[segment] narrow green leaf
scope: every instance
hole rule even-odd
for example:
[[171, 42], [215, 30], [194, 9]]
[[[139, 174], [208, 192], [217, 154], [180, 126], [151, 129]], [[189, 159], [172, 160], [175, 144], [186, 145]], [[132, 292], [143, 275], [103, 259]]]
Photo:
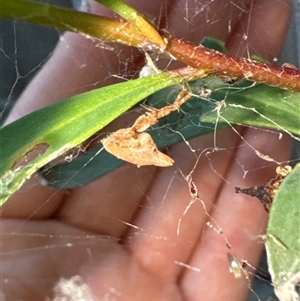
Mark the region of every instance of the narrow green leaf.
[[[1, 144], [0, 153], [0, 204], [2, 205], [8, 197], [18, 189], [26, 179], [30, 177], [36, 170], [70, 149], [81, 143], [98, 131], [114, 119], [145, 97], [162, 88], [172, 85], [181, 81], [182, 77], [175, 73], [169, 72], [157, 74], [153, 76], [141, 78], [98, 89], [69, 98], [30, 114], [0, 129]], [[15, 167], [19, 159], [42, 144], [46, 150], [26, 165], [21, 167]]]
[[95, 0], [98, 2], [109, 8], [124, 18], [135, 23], [136, 21], [136, 17], [137, 15], [141, 15], [137, 10], [128, 4], [121, 0]]
[[217, 120], [221, 123], [230, 123], [266, 127], [300, 135], [300, 107], [299, 103], [300, 97], [300, 92], [292, 91], [270, 86], [263, 84], [256, 84], [252, 82], [247, 82], [246, 80], [242, 80], [231, 86], [227, 91], [225, 98], [222, 88], [212, 94], [212, 97], [219, 102], [220, 106], [216, 111], [216, 103], [212, 104], [211, 108], [207, 112], [200, 117], [203, 122], [213, 122]]
[[283, 301], [292, 301], [299, 300], [299, 296], [295, 290], [295, 286], [300, 283], [300, 164], [298, 164], [284, 180], [281, 185], [273, 201], [267, 232], [267, 239], [266, 243], [267, 249], [269, 268], [277, 296]]
[[78, 11], [62, 7], [51, 5], [49, 3], [35, 2], [24, 0], [10, 0], [8, 1], [0, 1], [0, 17], [19, 20], [52, 27], [64, 30], [83, 33], [97, 38], [104, 39], [138, 47], [140, 47], [145, 44], [145, 35], [132, 23], [122, 20], [112, 19], [96, 15]]

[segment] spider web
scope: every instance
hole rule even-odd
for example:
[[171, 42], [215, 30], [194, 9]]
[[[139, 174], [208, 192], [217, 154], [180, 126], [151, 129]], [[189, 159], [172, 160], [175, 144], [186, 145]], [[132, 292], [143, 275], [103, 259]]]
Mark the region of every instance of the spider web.
[[[38, 175], [20, 190], [16, 203], [21, 208], [16, 213], [13, 201], [4, 205], [2, 226], [1, 300], [64, 300], [64, 296], [73, 296], [71, 300], [97, 300], [92, 293], [100, 295], [102, 300], [122, 300], [128, 294], [127, 285], [132, 280], [129, 270], [138, 267], [129, 264], [128, 253], [133, 252], [137, 262], [146, 269], [155, 269], [160, 263], [162, 252], [170, 252], [171, 261], [170, 268], [177, 271], [177, 281], [187, 285], [187, 279], [195, 279], [200, 287], [206, 263], [194, 254], [210, 257], [200, 247], [210, 245], [214, 248], [220, 248], [220, 258], [206, 261], [220, 266], [220, 272], [226, 275], [223, 270], [226, 260], [227, 277], [236, 282], [236, 290], [245, 285], [249, 290], [248, 300], [266, 300], [270, 297], [276, 301], [264, 259], [257, 265], [259, 255], [252, 256], [251, 251], [245, 258], [237, 239], [246, 236], [251, 250], [258, 244], [263, 249], [264, 226], [257, 227], [255, 236], [246, 226], [252, 215], [258, 215], [257, 223], [266, 224], [265, 213], [257, 200], [246, 198], [241, 200], [227, 199], [236, 186], [259, 185], [269, 180], [278, 165], [293, 164], [300, 159], [299, 150], [294, 146], [291, 158], [287, 149], [283, 155], [274, 154], [274, 148], [296, 143], [300, 140], [287, 130], [280, 132], [270, 129], [251, 126], [238, 128], [223, 116], [222, 110], [227, 104], [227, 95], [221, 101], [213, 102], [208, 91], [200, 84], [193, 87], [187, 83], [186, 88], [191, 90], [196, 98], [201, 94], [217, 113], [216, 121], [208, 129], [211, 133], [189, 140], [179, 131], [162, 122], [159, 127], [181, 137], [182, 142], [164, 150], [175, 162], [173, 167], [161, 170], [151, 167], [138, 167], [127, 164], [97, 181], [78, 189], [84, 200], [80, 202], [72, 193], [62, 201], [57, 202], [64, 191], [50, 188], [45, 199], [40, 201], [31, 194], [31, 202], [21, 202], [23, 196], [39, 185]], [[59, 47], [64, 49], [68, 56], [73, 56], [70, 79], [60, 85], [61, 78], [57, 80], [55, 89], [46, 89], [44, 104], [87, 90], [138, 76], [144, 64], [144, 54], [134, 49], [81, 36], [87, 43], [79, 47], [76, 54], [70, 39], [59, 32], [46, 30], [40, 37], [46, 37], [37, 46], [30, 36], [31, 26], [3, 20], [1, 27], [3, 31], [0, 48], [2, 73], [8, 74], [1, 84], [1, 116], [2, 122], [23, 89], [49, 58], [48, 67], [61, 62], [54, 47], [47, 44], [50, 35], [54, 42], [59, 38]], [[260, 41], [259, 55], [267, 58], [269, 54], [268, 45], [260, 38], [272, 32], [256, 32], [254, 37], [250, 36], [253, 14], [260, 9], [253, 0], [245, 1], [195, 0], [183, 2], [161, 1], [159, 13], [149, 6], [147, 16], [162, 28], [178, 36], [188, 37], [198, 44], [206, 35], [224, 40], [233, 55], [250, 57], [257, 51], [252, 45], [253, 39]], [[295, 44], [296, 22], [299, 14], [299, 1], [294, 1], [294, 27], [290, 28], [282, 58], [272, 57], [273, 62], [289, 62], [299, 67], [299, 47], [289, 47], [290, 42]], [[130, 126], [138, 116], [145, 111], [143, 106], [137, 105], [101, 133], [100, 138], [120, 128]], [[163, 55], [157, 55], [152, 57], [159, 69], [164, 70], [179, 67], [179, 63]], [[93, 286], [96, 280], [103, 285], [92, 292], [78, 275], [86, 275], [89, 270], [88, 282]], [[234, 211], [244, 216], [245, 223], [233, 225], [228, 222]], [[181, 86], [167, 91], [166, 102], [172, 104]], [[188, 107], [181, 107], [178, 113], [191, 121], [194, 117]], [[63, 160], [72, 161], [81, 153], [79, 149], [64, 156]], [[162, 299], [148, 291], [150, 300], [168, 300], [172, 294]], [[187, 255], [172, 256], [173, 248], [177, 248]], [[149, 300], [137, 294], [139, 287], [137, 282], [135, 300]], [[141, 287], [148, 288], [151, 283], [142, 278]], [[87, 1], [82, 1], [80, 9], [90, 9]], [[80, 81], [72, 80], [73, 72], [78, 72]], [[36, 103], [26, 113], [45, 105]], [[234, 35], [239, 36], [239, 44], [228, 38]], [[79, 270], [77, 262], [85, 262], [85, 268]], [[217, 130], [223, 120], [228, 128]], [[10, 34], [4, 29], [7, 24], [12, 24]], [[111, 268], [112, 264], [123, 267], [122, 271]], [[143, 256], [149, 248], [154, 248], [149, 256]], [[220, 189], [216, 193], [213, 188], [217, 181]], [[167, 269], [161, 271], [162, 279], [167, 276]], [[47, 76], [41, 71], [36, 78]], [[210, 281], [211, 285], [218, 282], [218, 278]], [[29, 100], [29, 96], [25, 92], [22, 97]], [[62, 264], [58, 267], [54, 266], [56, 260]], [[94, 161], [101, 150], [89, 161]], [[26, 69], [22, 61], [29, 62]], [[55, 298], [51, 289], [55, 285]], [[97, 264], [105, 271], [100, 273]], [[208, 272], [206, 277], [216, 277]], [[106, 279], [115, 279], [115, 284]], [[32, 62], [33, 57], [40, 60]]]

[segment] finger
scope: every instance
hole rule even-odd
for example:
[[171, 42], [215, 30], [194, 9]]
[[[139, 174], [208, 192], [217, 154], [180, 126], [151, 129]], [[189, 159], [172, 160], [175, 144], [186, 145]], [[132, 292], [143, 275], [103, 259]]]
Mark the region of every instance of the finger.
[[[135, 230], [131, 233], [136, 237], [131, 246], [134, 254], [141, 265], [147, 269], [168, 275], [178, 272], [179, 270], [175, 263], [185, 262], [202, 233], [203, 227], [209, 216], [203, 209], [201, 202], [194, 203], [189, 211], [185, 212], [185, 208], [191, 203], [191, 197], [188, 192], [189, 188], [186, 181], [178, 171], [171, 170], [161, 172], [152, 188], [148, 193], [152, 201], [151, 206], [152, 210], [149, 209], [149, 204], [147, 204], [147, 211], [145, 210], [134, 223], [140, 230]], [[209, 160], [204, 156], [200, 160], [197, 166], [199, 167], [194, 173], [193, 177], [201, 200], [205, 202], [205, 210], [209, 213], [213, 206], [214, 198], [219, 194], [224, 181], [228, 168], [233, 161], [234, 152], [230, 154], [230, 148], [234, 149], [238, 146], [239, 138], [234, 131], [231, 129], [223, 132], [217, 132], [217, 145], [221, 150], [224, 146], [225, 151], [216, 152]], [[174, 159], [185, 175], [191, 170], [196, 158], [192, 155], [188, 155], [185, 144], [173, 147], [171, 151], [181, 155]], [[200, 149], [204, 146], [214, 148], [213, 139], [212, 137], [209, 145], [205, 144], [201, 139], [198, 139], [198, 144], [193, 147], [195, 149]], [[253, 31], [258, 27], [253, 16], [251, 17], [251, 27]], [[274, 44], [280, 43], [282, 36], [276, 38], [272, 37]], [[260, 24], [264, 29], [272, 27], [270, 23]], [[251, 40], [251, 32], [249, 32], [248, 43], [255, 44], [255, 40]], [[178, 227], [180, 221], [180, 230], [178, 233]], [[226, 246], [223, 237], [222, 243]], [[281, 6], [277, 9], [281, 10]], [[197, 265], [190, 265], [197, 267]]]
[[[222, 294], [222, 299], [240, 300], [247, 295], [249, 284], [246, 278], [235, 279], [234, 275], [230, 273], [227, 253], [230, 252], [239, 259], [246, 259], [252, 266], [257, 264], [263, 244], [260, 237], [264, 232], [268, 216], [259, 201], [242, 195], [236, 195], [233, 186], [247, 187], [264, 183], [274, 176], [275, 166], [257, 155], [256, 150], [268, 156], [277, 162], [288, 160], [290, 149], [290, 142], [288, 136], [281, 140], [276, 133], [269, 133], [262, 130], [249, 129], [243, 133], [243, 140], [237, 150], [236, 156], [230, 168], [226, 178], [229, 184], [224, 184], [219, 195], [217, 205], [213, 212], [212, 217], [222, 228], [224, 235], [218, 235], [211, 229], [207, 229], [201, 240], [201, 244], [195, 250], [194, 254], [189, 263], [192, 266], [198, 267], [201, 271], [200, 273], [185, 272], [182, 281], [182, 285], [187, 297], [191, 300], [198, 300], [200, 296], [206, 296], [206, 300], [215, 300]], [[278, 49], [277, 45], [281, 43], [283, 35], [272, 36], [272, 40], [268, 39], [268, 28], [272, 28], [274, 18], [265, 18], [264, 23], [258, 15], [252, 15], [251, 21], [257, 31], [264, 28], [266, 43], [273, 49]], [[262, 1], [257, 1], [256, 6], [262, 9], [261, 13], [270, 13], [270, 6], [275, 16], [279, 13], [284, 15], [285, 22], [279, 33], [284, 31], [287, 22], [289, 7], [287, 2], [279, 1]], [[255, 42], [255, 36], [250, 28], [248, 40], [258, 50], [260, 45]], [[232, 246], [229, 251], [224, 236]], [[269, 54], [269, 58], [277, 54], [264, 50]], [[243, 180], [244, 171], [254, 171], [248, 173]], [[205, 286], [198, 286], [205, 281]], [[263, 172], [258, 171], [263, 167]], [[238, 45], [237, 41], [232, 43]]]
[[121, 237], [127, 229], [129, 223], [139, 206], [141, 199], [155, 178], [156, 168], [154, 167], [138, 169], [135, 165], [127, 164], [110, 173], [103, 178], [95, 181], [80, 188], [75, 189], [66, 199], [56, 216], [59, 219], [67, 223], [96, 233], [100, 233], [117, 237]]
[[[196, 273], [185, 271], [182, 281], [182, 285], [187, 295], [192, 300], [197, 300], [201, 296], [206, 296], [206, 300], [215, 300], [223, 287], [221, 298], [233, 300], [243, 300], [247, 293], [250, 285], [242, 271], [242, 276], [237, 280], [230, 271], [230, 264], [226, 255], [230, 253], [241, 261], [245, 260], [252, 266], [256, 266], [263, 246], [262, 236], [265, 232], [265, 228], [268, 216], [260, 202], [256, 199], [249, 197], [235, 194], [234, 186], [248, 187], [264, 183], [274, 176], [275, 166], [257, 157], [252, 148], [241, 144], [237, 152], [235, 161], [233, 161], [226, 179], [229, 184], [225, 184], [220, 192], [216, 206], [213, 211], [211, 223], [214, 225], [213, 229], [207, 227], [201, 240], [200, 245], [196, 248], [192, 258], [189, 262], [189, 265], [199, 268], [200, 273]], [[256, 149], [262, 151], [275, 160], [281, 162], [287, 159], [289, 154], [289, 150], [286, 137], [283, 141], [279, 141], [278, 136], [274, 134], [273, 137], [263, 132], [254, 131], [250, 130], [243, 134], [244, 139], [252, 146]], [[215, 230], [219, 230], [217, 225], [221, 226], [223, 234], [217, 234]], [[205, 280], [206, 286], [197, 285]], [[244, 179], [244, 171], [249, 171]], [[266, 140], [268, 141], [268, 146], [264, 145]], [[282, 144], [288, 147], [282, 149]], [[259, 171], [263, 166], [263, 172]], [[231, 245], [229, 249], [227, 242]]]
[[[84, 274], [82, 267], [83, 264], [98, 265], [104, 264], [111, 255], [117, 258], [126, 258], [127, 254], [117, 240], [107, 236], [97, 236], [90, 232], [84, 231], [53, 220], [45, 221], [28, 221], [20, 226], [20, 220], [9, 220], [7, 219], [1, 222], [1, 294], [8, 300], [43, 300], [47, 297], [52, 299], [53, 291], [54, 286], [60, 278], [69, 278], [75, 275]], [[88, 300], [84, 298], [80, 300]]]

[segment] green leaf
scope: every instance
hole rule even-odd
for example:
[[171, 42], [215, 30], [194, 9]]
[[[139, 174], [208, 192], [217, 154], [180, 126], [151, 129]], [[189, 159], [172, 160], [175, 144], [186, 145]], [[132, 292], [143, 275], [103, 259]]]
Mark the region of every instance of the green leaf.
[[208, 111], [201, 116], [202, 122], [213, 122], [217, 120], [221, 123], [228, 123], [248, 125], [254, 126], [267, 127], [299, 135], [300, 133], [300, 107], [299, 103], [300, 97], [300, 92], [282, 89], [277, 87], [273, 87], [263, 84], [258, 84], [242, 80], [231, 86], [224, 98], [224, 91], [220, 89], [211, 95], [221, 105], [220, 101], [224, 101], [217, 111], [215, 102]]
[[[109, 86], [74, 96], [32, 113], [4, 127], [0, 131], [1, 142], [0, 155], [1, 159], [0, 164], [0, 204], [2, 205], [8, 197], [16, 191], [22, 184], [27, 179], [38, 169], [67, 151], [81, 143], [131, 107], [145, 97], [162, 88], [172, 85], [181, 81], [183, 77], [173, 72], [165, 72], [153, 76], [141, 78]], [[23, 157], [41, 145], [45, 149], [36, 157], [24, 166], [16, 167], [19, 159]]]
[[143, 46], [147, 41], [146, 36], [132, 23], [127, 22], [123, 20], [113, 19], [57, 6], [51, 5], [48, 3], [42, 3], [23, 0], [11, 0], [7, 1], [0, 1], [0, 17], [19, 20], [52, 27], [64, 30], [83, 33], [97, 38], [104, 39], [138, 47]]
[[267, 239], [266, 243], [267, 249], [269, 268], [277, 296], [283, 301], [290, 301], [299, 300], [299, 296], [295, 291], [295, 286], [300, 283], [300, 164], [298, 164], [284, 180], [280, 186], [278, 192], [275, 196], [272, 206], [267, 231]]

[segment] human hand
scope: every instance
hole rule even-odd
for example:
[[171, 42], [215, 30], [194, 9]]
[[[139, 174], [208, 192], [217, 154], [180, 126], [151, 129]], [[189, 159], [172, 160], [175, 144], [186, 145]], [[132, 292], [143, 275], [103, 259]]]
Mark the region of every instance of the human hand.
[[[243, 276], [237, 279], [229, 271], [227, 252], [256, 266], [263, 243], [259, 235], [263, 235], [268, 217], [260, 202], [235, 192], [234, 186], [248, 187], [266, 182], [274, 173], [276, 165], [265, 161], [253, 151], [257, 150], [279, 162], [288, 159], [289, 151], [287, 138], [278, 139], [278, 135], [257, 129], [237, 128], [238, 135], [232, 128], [216, 132], [216, 146], [214, 133], [189, 141], [191, 148], [197, 150], [197, 157], [184, 142], [170, 148], [169, 155], [176, 161], [172, 168], [138, 167], [127, 164], [104, 177], [82, 187], [67, 191], [41, 186], [35, 176], [2, 207], [2, 291], [8, 300], [43, 300], [47, 296], [51, 296], [51, 290], [59, 278], [70, 278], [77, 274], [89, 286], [96, 300], [214, 300], [245, 300], [248, 290], [248, 280]], [[288, 2], [283, 0], [237, 1], [208, 1], [203, 13], [185, 23], [183, 17], [194, 13], [194, 3], [183, 0], [169, 2], [168, 30], [177, 35], [198, 42], [206, 35], [214, 36], [226, 41], [231, 54], [248, 55], [247, 51], [258, 54], [271, 60], [278, 53], [285, 31], [289, 11]], [[109, 74], [118, 74], [118, 69], [124, 58], [133, 58], [133, 65], [139, 64], [138, 52], [122, 46], [115, 46], [116, 51], [107, 51], [96, 46], [98, 42], [75, 34], [66, 33], [49, 61], [20, 98], [10, 117], [10, 121], [60, 99], [93, 88], [98, 81], [102, 86], [115, 81]], [[129, 1], [132, 5], [152, 16], [165, 16], [161, 11], [167, 8], [157, 0], [149, 2]], [[187, 177], [190, 172], [199, 196], [193, 204], [191, 189]], [[105, 130], [124, 127], [124, 117]], [[246, 7], [253, 5], [250, 10], [251, 14], [241, 14], [243, 2]], [[104, 9], [93, 4], [93, 9], [100, 14], [107, 13]], [[228, 33], [229, 20], [234, 31]]]

